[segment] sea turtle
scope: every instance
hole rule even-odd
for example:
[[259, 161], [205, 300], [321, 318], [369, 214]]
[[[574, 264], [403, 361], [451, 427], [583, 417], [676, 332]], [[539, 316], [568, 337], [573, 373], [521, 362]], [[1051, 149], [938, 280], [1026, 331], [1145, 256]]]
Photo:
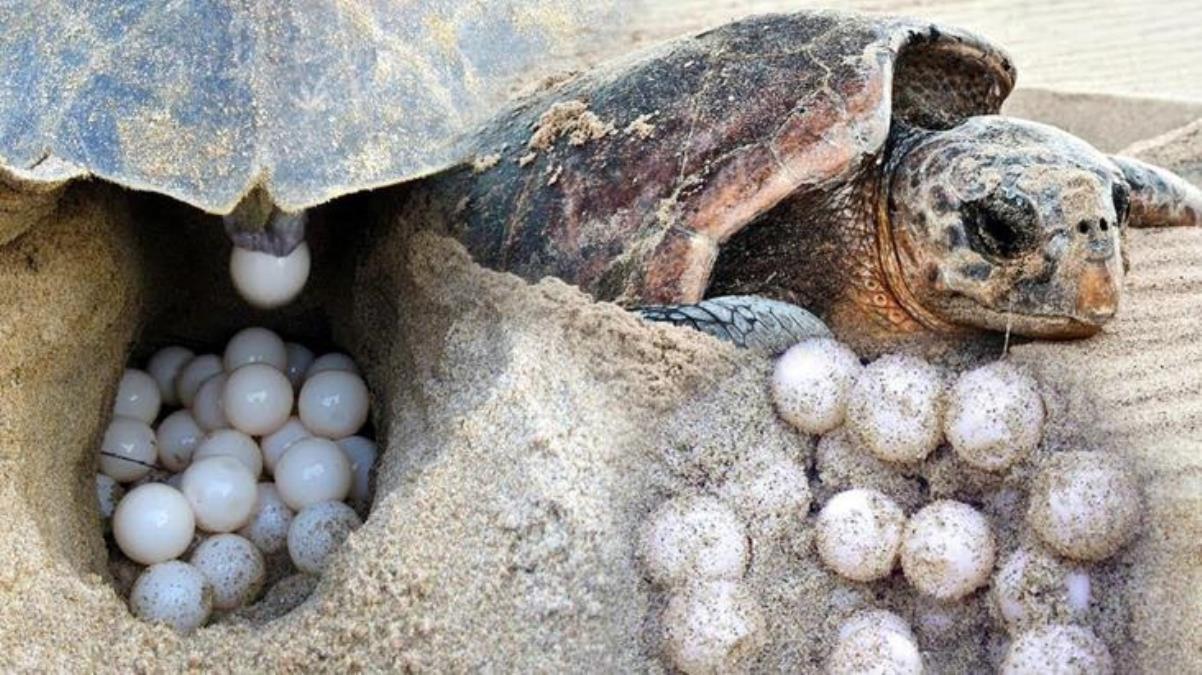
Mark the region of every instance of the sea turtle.
[[[195, 0], [196, 17], [122, 7], [81, 17], [55, 3], [56, 17], [0, 16], [0, 178], [0, 234], [49, 209], [63, 180], [87, 174], [168, 194], [211, 212], [232, 214], [226, 223], [237, 244], [282, 255], [303, 236], [304, 209], [342, 193], [406, 181], [399, 218], [456, 236], [482, 264], [534, 279], [551, 274], [656, 320], [684, 323], [769, 352], [827, 325], [861, 349], [983, 329], [1054, 338], [1090, 335], [1116, 312], [1123, 273], [1123, 233], [1132, 226], [1202, 223], [1202, 193], [1167, 171], [1102, 153], [1058, 129], [995, 115], [1014, 85], [1015, 71], [1006, 54], [976, 35], [919, 21], [825, 12], [764, 16], [733, 23], [582, 74], [523, 99], [468, 134], [482, 114], [478, 91], [553, 40], [534, 16], [493, 27], [485, 19], [517, 13], [516, 2], [470, 3], [467, 20], [436, 0], [407, 7], [437, 9], [431, 20], [387, 23], [380, 13], [346, 3], [308, 2], [304, 10]], [[61, 39], [63, 22], [85, 37], [79, 44]], [[491, 29], [492, 42], [462, 30], [465, 25]]]

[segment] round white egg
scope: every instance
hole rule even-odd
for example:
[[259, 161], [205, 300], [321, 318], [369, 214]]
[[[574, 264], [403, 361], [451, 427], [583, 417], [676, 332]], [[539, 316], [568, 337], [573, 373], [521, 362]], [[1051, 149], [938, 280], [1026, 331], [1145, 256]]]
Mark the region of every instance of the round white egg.
[[833, 675], [857, 675], [865, 673], [888, 673], [892, 675], [919, 675], [924, 672], [924, 666], [917, 643], [907, 624], [898, 615], [882, 610], [868, 610], [854, 615], [840, 627], [836, 645], [828, 659], [827, 672]]
[[255, 363], [263, 363], [281, 371], [286, 370], [288, 355], [285, 343], [274, 331], [260, 327], [250, 327], [241, 330], [228, 341], [223, 357], [224, 368], [228, 372], [232, 372], [244, 365]]
[[161, 405], [172, 406], [179, 406], [180, 402], [176, 391], [175, 380], [182, 368], [194, 357], [194, 353], [190, 350], [181, 346], [168, 346], [158, 351], [149, 359], [146, 370], [155, 381], [160, 391]]
[[1046, 625], [1034, 628], [1019, 635], [1011, 643], [999, 672], [1003, 675], [1109, 675], [1115, 672], [1112, 658], [1106, 645], [1088, 628], [1075, 625]]
[[286, 367], [284, 371], [294, 388], [299, 390], [304, 381], [306, 372], [315, 360], [315, 353], [303, 345], [293, 342], [286, 342], [285, 346], [286, 354]]
[[311, 264], [310, 251], [307, 243], [303, 242], [286, 256], [278, 257], [267, 253], [236, 247], [232, 250], [229, 269], [232, 281], [239, 294], [251, 305], [264, 309], [276, 308], [289, 303], [301, 293], [308, 279]]
[[173, 472], [181, 472], [190, 464], [193, 454], [203, 438], [205, 433], [196, 422], [191, 412], [187, 410], [177, 410], [163, 419], [156, 432], [157, 456], [161, 465]]
[[328, 501], [343, 501], [349, 493], [352, 481], [350, 464], [342, 450], [332, 441], [319, 438], [305, 438], [294, 442], [277, 462], [274, 474], [275, 482], [281, 497], [294, 510], [298, 511], [310, 505]]
[[133, 561], [148, 565], [172, 559], [183, 553], [191, 541], [195, 530], [195, 523], [193, 513], [187, 500], [178, 490], [161, 483], [151, 483], [132, 489], [118, 504], [112, 518], [112, 527], [115, 541], [122, 552]]
[[816, 539], [818, 554], [825, 564], [840, 575], [853, 580], [866, 582], [886, 577], [892, 572], [897, 560], [905, 522], [905, 515], [899, 506], [887, 496], [874, 490], [852, 489], [837, 494], [829, 500], [819, 513], [816, 524]]
[[352, 478], [352, 482], [348, 498], [359, 505], [366, 505], [370, 498], [370, 484], [371, 474], [379, 451], [375, 442], [361, 436], [352, 436], [338, 440], [336, 444], [345, 454], [350, 464]]
[[1014, 634], [1035, 626], [1052, 623], [1071, 622], [1083, 617], [1089, 609], [1091, 598], [1091, 581], [1086, 569], [1071, 566], [1037, 547], [1022, 547], [1012, 552], [1003, 562], [993, 577], [990, 594], [995, 609], [1009, 631]]
[[99, 462], [100, 471], [120, 482], [131, 482], [148, 474], [153, 467], [157, 454], [154, 431], [144, 422], [137, 419], [122, 417], [114, 417], [107, 428], [101, 442]]
[[805, 469], [784, 453], [761, 449], [749, 453], [736, 462], [716, 493], [732, 507], [757, 537], [774, 537], [794, 530], [808, 512], [811, 496]]
[[141, 420], [147, 424], [152, 424], [158, 416], [161, 404], [161, 393], [158, 384], [151, 375], [141, 370], [133, 369], [126, 369], [119, 383], [113, 409], [115, 415]]
[[294, 395], [292, 385], [283, 373], [270, 365], [259, 363], [253, 363], [239, 367], [230, 374], [225, 384], [222, 402], [227, 419], [233, 427], [250, 435], [261, 436], [275, 432], [287, 421], [292, 410]]
[[293, 512], [282, 499], [274, 483], [260, 482], [257, 486], [256, 500], [249, 522], [238, 533], [252, 542], [265, 554], [275, 553], [286, 545], [288, 531], [294, 516]]
[[193, 418], [197, 425], [207, 432], [229, 428], [230, 424], [225, 413], [223, 403], [223, 393], [228, 377], [225, 373], [218, 373], [204, 382], [196, 393], [191, 406]]
[[287, 547], [291, 558], [297, 569], [312, 574], [318, 574], [324, 571], [332, 554], [336, 552], [352, 531], [361, 526], [362, 522], [353, 509], [338, 500], [312, 504], [299, 511], [293, 519], [287, 535]]
[[292, 416], [276, 431], [263, 437], [260, 442], [264, 463], [268, 471], [274, 473], [276, 465], [285, 452], [295, 441], [312, 436], [297, 416]]
[[787, 350], [776, 362], [773, 375], [771, 388], [776, 410], [783, 419], [802, 432], [810, 434], [823, 434], [841, 425], [845, 418], [849, 393], [857, 377], [863, 368], [859, 360], [851, 350], [834, 339], [818, 337], [804, 340]]
[[256, 479], [262, 472], [262, 457], [258, 444], [249, 436], [239, 431], [232, 429], [220, 429], [205, 436], [194, 453], [192, 460], [196, 462], [210, 457], [221, 456], [227, 456], [235, 458], [245, 466]]
[[213, 607], [220, 610], [232, 610], [248, 604], [254, 600], [262, 589], [266, 578], [266, 563], [260, 550], [251, 542], [242, 536], [227, 533], [207, 537], [192, 553], [189, 562], [209, 580], [213, 590]]
[[98, 473], [95, 478], [96, 490], [98, 501], [98, 505], [101, 517], [106, 520], [111, 518], [118, 504], [125, 494], [125, 489], [112, 478], [102, 473]]
[[199, 355], [187, 362], [179, 372], [176, 378], [175, 383], [177, 398], [182, 406], [190, 407], [197, 392], [205, 381], [214, 376], [224, 371], [221, 358], [213, 354]]
[[181, 491], [191, 506], [198, 526], [203, 530], [216, 533], [235, 531], [249, 522], [256, 498], [256, 482], [254, 477], [242, 462], [231, 456], [216, 456], [203, 459], [195, 459], [183, 475], [181, 482]]
[[919, 591], [941, 600], [954, 600], [964, 597], [986, 583], [992, 570], [996, 553], [995, 540], [987, 519], [977, 510], [966, 504], [950, 500], [938, 500], [927, 505], [912, 516], [906, 525], [901, 548], [901, 564], [906, 577]]
[[315, 435], [333, 439], [352, 435], [361, 429], [367, 419], [369, 407], [369, 393], [362, 379], [354, 373], [333, 370], [319, 373], [308, 378], [302, 388], [297, 402], [298, 414], [305, 426]]
[[352, 358], [343, 353], [334, 352], [325, 354], [315, 359], [308, 368], [305, 374], [305, 380], [321, 372], [334, 371], [341, 371], [359, 374], [358, 369]]
[[746, 530], [736, 514], [723, 502], [710, 496], [677, 497], [666, 501], [649, 516], [640, 533], [638, 552], [651, 578], [663, 586], [677, 586], [691, 579], [741, 579], [747, 565], [749, 552]]
[[963, 373], [949, 391], [947, 412], [944, 422], [945, 434], [957, 455], [967, 464], [988, 471], [1003, 471], [1029, 455], [1040, 443], [1045, 413], [1044, 405], [1035, 380], [1011, 364], [1004, 362], [997, 362]]
[[1027, 519], [1042, 541], [1061, 555], [1082, 561], [1097, 561], [1110, 557], [1134, 537], [1138, 529], [1142, 507], [1136, 480], [1124, 462], [1112, 453], [1073, 451], [1053, 454], [1041, 468], [1032, 488]]
[[738, 582], [729, 580], [708, 580], [692, 583], [672, 595], [662, 617], [665, 652], [679, 671], [690, 674], [740, 672], [766, 642], [766, 626], [761, 609], [747, 588]]
[[940, 443], [942, 436], [942, 418], [944, 402], [944, 382], [940, 370], [923, 360], [909, 355], [889, 355], [879, 359], [865, 368], [852, 388], [847, 408], [847, 427], [855, 438], [879, 459], [897, 463], [914, 463], [926, 458]]
[[153, 565], [145, 570], [138, 578], [130, 591], [130, 606], [135, 615], [144, 621], [165, 624], [182, 634], [188, 634], [200, 627], [207, 621], [212, 609], [212, 587], [205, 575], [188, 563], [174, 560]]

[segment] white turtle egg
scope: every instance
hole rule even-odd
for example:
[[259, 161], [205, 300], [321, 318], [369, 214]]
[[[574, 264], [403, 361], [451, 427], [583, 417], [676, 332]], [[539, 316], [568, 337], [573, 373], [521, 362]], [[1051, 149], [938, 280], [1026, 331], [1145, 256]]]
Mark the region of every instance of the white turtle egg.
[[841, 626], [836, 644], [828, 660], [826, 671], [832, 675], [849, 675], [867, 673], [888, 673], [892, 675], [919, 675], [925, 671], [917, 642], [905, 621], [895, 614], [881, 610], [868, 610], [854, 615]]
[[191, 506], [198, 526], [205, 531], [218, 533], [235, 531], [248, 523], [256, 500], [256, 482], [254, 477], [242, 462], [231, 456], [216, 456], [195, 460], [183, 474], [181, 481], [181, 491]]
[[117, 505], [125, 493], [125, 489], [112, 478], [102, 473], [97, 473], [95, 479], [99, 510], [101, 517], [107, 520], [111, 518]]
[[175, 380], [182, 368], [194, 357], [194, 353], [189, 349], [179, 346], [168, 346], [158, 351], [149, 359], [146, 370], [155, 381], [160, 391], [161, 403], [167, 406], [179, 406], [180, 402], [176, 391]]
[[1011, 644], [999, 672], [1003, 675], [1109, 675], [1114, 672], [1113, 660], [1105, 644], [1088, 628], [1075, 625], [1045, 625], [1027, 631], [1019, 635]]
[[850, 432], [879, 459], [899, 463], [913, 463], [923, 459], [938, 446], [942, 436], [941, 421], [944, 387], [943, 377], [939, 369], [923, 360], [909, 355], [889, 355], [879, 359], [865, 368], [853, 386], [848, 403], [847, 424]]
[[828, 501], [819, 514], [816, 523], [816, 540], [819, 556], [826, 565], [842, 576], [857, 581], [870, 581], [888, 576], [896, 564], [906, 518], [901, 509], [892, 499], [877, 491], [865, 489], [852, 489], [837, 494]]
[[183, 366], [176, 378], [175, 385], [178, 399], [183, 406], [190, 407], [197, 392], [205, 381], [223, 371], [221, 358], [213, 354], [205, 354], [194, 358]]
[[667, 501], [654, 511], [644, 525], [639, 536], [639, 554], [651, 578], [663, 586], [677, 586], [691, 579], [740, 579], [745, 571], [749, 554], [746, 530], [736, 515], [724, 502], [712, 497], [677, 497]]
[[260, 442], [264, 463], [268, 471], [274, 473], [276, 465], [279, 459], [292, 444], [299, 439], [312, 437], [298, 417], [292, 416], [276, 431], [263, 437]]
[[761, 450], [750, 453], [734, 465], [719, 489], [717, 495], [731, 505], [756, 536], [772, 537], [795, 528], [808, 513], [811, 495], [804, 468], [783, 452]]
[[120, 482], [130, 482], [145, 476], [152, 469], [157, 454], [154, 431], [142, 420], [117, 416], [113, 418], [106, 430], [101, 443], [99, 462], [100, 471]]
[[188, 563], [174, 560], [150, 566], [139, 576], [130, 593], [130, 606], [135, 615], [144, 621], [165, 624], [182, 634], [189, 634], [207, 621], [212, 609], [212, 586], [204, 574]]
[[802, 432], [810, 434], [823, 434], [841, 425], [846, 415], [848, 396], [857, 376], [863, 368], [855, 354], [848, 348], [833, 338], [808, 338], [787, 350], [776, 362], [772, 379], [772, 394], [777, 412], [783, 419]]
[[901, 549], [901, 562], [906, 578], [920, 591], [941, 600], [955, 600], [967, 595], [987, 582], [992, 569], [996, 553], [995, 541], [988, 521], [980, 512], [966, 504], [950, 500], [938, 500], [927, 505], [911, 517], [905, 528]]
[[156, 432], [157, 453], [160, 464], [170, 471], [179, 472], [185, 469], [191, 461], [193, 454], [204, 436], [204, 432], [196, 421], [191, 412], [187, 410], [177, 410], [166, 417], [160, 423]]
[[990, 595], [998, 614], [1012, 634], [1037, 625], [1072, 621], [1081, 617], [1088, 609], [1090, 602], [1090, 577], [1085, 570], [1071, 566], [1036, 547], [1024, 547], [1016, 550], [1006, 558], [993, 578]]
[[314, 360], [308, 368], [305, 374], [305, 379], [310, 378], [319, 373], [330, 371], [343, 371], [351, 373], [358, 374], [359, 371], [353, 360], [347, 354], [334, 352], [322, 355]]
[[378, 448], [375, 442], [361, 436], [351, 436], [335, 442], [346, 455], [350, 465], [352, 477], [352, 483], [349, 495], [350, 500], [365, 506], [370, 496], [370, 475], [378, 454]]
[[231, 610], [250, 603], [261, 591], [266, 578], [266, 565], [263, 555], [254, 544], [242, 536], [227, 533], [207, 537], [191, 554], [190, 563], [208, 579], [213, 588], [213, 607], [220, 610]]
[[218, 373], [204, 382], [196, 393], [191, 406], [193, 418], [197, 425], [207, 432], [228, 428], [230, 425], [224, 410], [222, 395], [228, 378], [225, 373]]
[[1102, 452], [1073, 451], [1054, 454], [1047, 461], [1036, 478], [1032, 489], [1027, 519], [1042, 541], [1061, 555], [1081, 561], [1097, 561], [1110, 557], [1126, 544], [1135, 534], [1138, 528], [1142, 506], [1136, 481], [1124, 463], [1115, 455]]
[[284, 371], [287, 367], [288, 353], [284, 341], [273, 331], [260, 327], [251, 327], [240, 330], [228, 341], [223, 358], [224, 369], [228, 372], [232, 372], [244, 365], [254, 363], [264, 363], [280, 371]]
[[274, 474], [276, 486], [283, 500], [293, 509], [298, 511], [312, 504], [329, 501], [342, 501], [349, 493], [352, 481], [350, 464], [344, 453], [334, 442], [319, 438], [306, 438], [295, 441], [277, 462]]
[[292, 385], [282, 372], [267, 364], [253, 363], [240, 367], [231, 373], [226, 381], [222, 401], [226, 416], [233, 427], [250, 435], [262, 436], [276, 431], [287, 421], [292, 410], [294, 397]]
[[254, 439], [239, 431], [232, 429], [219, 429], [208, 434], [204, 437], [193, 455], [193, 462], [216, 456], [227, 456], [235, 458], [240, 462], [257, 478], [262, 473], [262, 458], [260, 449]]
[[748, 590], [740, 582], [729, 580], [705, 580], [691, 584], [672, 595], [662, 617], [665, 651], [672, 662], [680, 671], [691, 674], [737, 672], [758, 652], [765, 642], [765, 623], [761, 609]]
[[951, 389], [944, 424], [945, 434], [957, 455], [970, 466], [989, 471], [1003, 471], [1030, 454], [1040, 443], [1045, 412], [1043, 401], [1033, 378], [1007, 362], [996, 362], [961, 374]]
[[298, 296], [304, 287], [310, 272], [310, 251], [307, 243], [303, 242], [286, 256], [278, 257], [270, 254], [237, 247], [233, 248], [230, 260], [230, 274], [235, 288], [248, 303], [258, 308], [269, 309], [279, 307], [289, 303]]
[[122, 552], [133, 561], [148, 565], [158, 563], [175, 558], [185, 551], [192, 539], [195, 529], [194, 516], [187, 500], [178, 490], [161, 483], [151, 483], [133, 489], [120, 501], [113, 515], [112, 526], [115, 541]]
[[327, 501], [309, 505], [297, 513], [290, 526], [287, 537], [287, 548], [294, 565], [303, 572], [318, 574], [324, 571], [330, 557], [342, 544], [353, 530], [361, 526], [362, 522], [353, 509], [339, 501]]
[[341, 438], [355, 434], [366, 422], [369, 405], [369, 393], [362, 379], [354, 373], [333, 370], [319, 373], [310, 377], [303, 385], [297, 403], [299, 417], [312, 434], [329, 438]]
[[157, 417], [161, 406], [161, 394], [158, 384], [153, 377], [144, 371], [135, 369], [126, 369], [120, 381], [113, 408], [113, 414], [140, 420], [151, 425]]
[[316, 358], [314, 353], [302, 344], [287, 341], [285, 348], [287, 354], [285, 373], [294, 388], [299, 389], [305, 378], [305, 374]]
[[277, 552], [285, 546], [289, 528], [294, 516], [293, 512], [282, 499], [275, 485], [269, 482], [262, 482], [257, 485], [256, 499], [250, 520], [238, 533], [252, 542], [264, 553], [269, 554]]

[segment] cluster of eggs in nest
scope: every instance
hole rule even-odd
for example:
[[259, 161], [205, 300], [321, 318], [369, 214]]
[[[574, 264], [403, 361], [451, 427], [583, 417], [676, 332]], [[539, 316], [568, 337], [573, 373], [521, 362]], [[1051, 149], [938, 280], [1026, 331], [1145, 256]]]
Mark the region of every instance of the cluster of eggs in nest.
[[[950, 377], [941, 369], [913, 355], [887, 355], [865, 366], [846, 346], [830, 338], [812, 338], [793, 346], [776, 361], [770, 388], [778, 416], [803, 434], [823, 437], [818, 446], [844, 444], [842, 451], [866, 453], [892, 473], [913, 469], [945, 443], [965, 467], [1001, 479], [1023, 461], [1032, 460], [1036, 473], [1028, 497], [1025, 523], [1032, 536], [1001, 561], [990, 518], [969, 502], [935, 498], [909, 514], [883, 490], [853, 485], [829, 496], [813, 516], [807, 515], [812, 497], [804, 469], [791, 459], [761, 473], [746, 486], [759, 510], [752, 518], [769, 518], [813, 530], [814, 551], [824, 568], [850, 582], [868, 584], [893, 577], [896, 570], [917, 596], [949, 608], [987, 587], [994, 614], [1011, 639], [1000, 669], [1002, 673], [1111, 672], [1114, 668], [1107, 647], [1089, 628], [1072, 619], [1083, 616], [1091, 601], [1088, 565], [1116, 554], [1137, 532], [1141, 507], [1137, 483], [1122, 461], [1108, 452], [1067, 450], [1034, 456], [1042, 438], [1047, 410], [1036, 380], [1013, 364], [1000, 360]], [[661, 620], [665, 652], [676, 667], [690, 673], [722, 671], [756, 653], [765, 639], [763, 611], [742, 580], [749, 564], [749, 535], [735, 509], [748, 495], [682, 495], [665, 502], [646, 520], [638, 542], [639, 556], [652, 581], [671, 593]], [[849, 617], [836, 634], [825, 667], [832, 673], [921, 673], [925, 669], [919, 642], [904, 618], [882, 608], [867, 608]]]
[[119, 383], [111, 421], [99, 447], [98, 498], [118, 568], [137, 575], [127, 597], [132, 612], [146, 621], [165, 623], [185, 634], [204, 624], [214, 610], [231, 612], [256, 600], [268, 579], [292, 572], [318, 575], [351, 531], [359, 527], [370, 503], [372, 472], [378, 452], [375, 442], [361, 433], [369, 414], [369, 393], [351, 358], [336, 352], [317, 357], [303, 345], [285, 342], [271, 330], [255, 327], [241, 330], [228, 341], [223, 354], [198, 354], [179, 346], [169, 346], [152, 355], [145, 370], [127, 369]]

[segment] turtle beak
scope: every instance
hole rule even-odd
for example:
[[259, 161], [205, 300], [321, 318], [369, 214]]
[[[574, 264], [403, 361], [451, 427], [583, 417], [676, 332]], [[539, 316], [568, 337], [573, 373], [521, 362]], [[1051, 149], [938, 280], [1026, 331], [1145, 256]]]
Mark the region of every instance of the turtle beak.
[[1076, 299], [1076, 312], [1079, 319], [1087, 323], [1099, 326], [1113, 318], [1118, 309], [1120, 297], [1120, 286], [1121, 280], [1114, 270], [1115, 265], [1109, 261], [1089, 261], [1081, 276]]

